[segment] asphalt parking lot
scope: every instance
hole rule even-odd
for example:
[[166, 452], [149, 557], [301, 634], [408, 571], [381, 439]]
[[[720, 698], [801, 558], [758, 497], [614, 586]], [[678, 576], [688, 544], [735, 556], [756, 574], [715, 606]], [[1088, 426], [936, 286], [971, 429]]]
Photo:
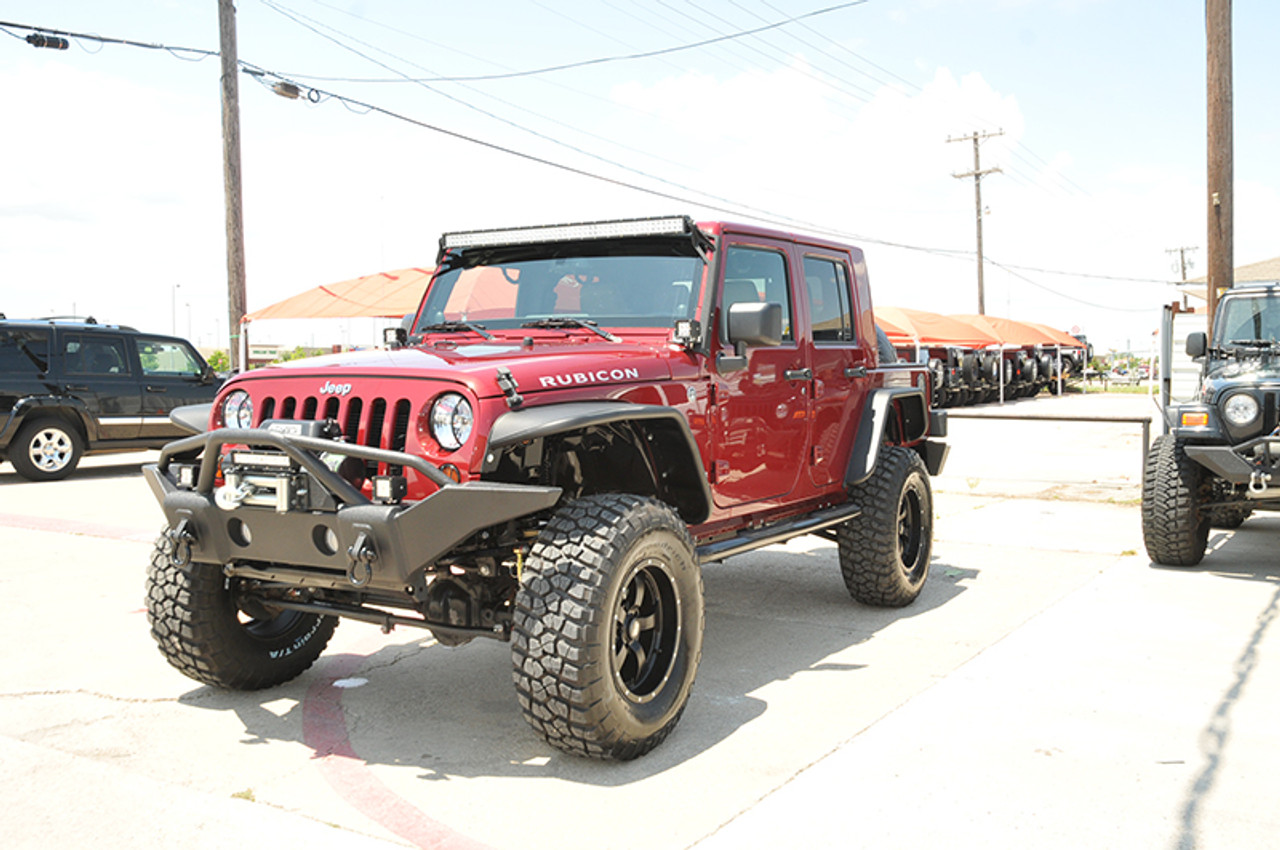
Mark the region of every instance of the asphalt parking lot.
[[[1280, 517], [1256, 516], [1236, 532], [1215, 532], [1204, 564], [1194, 570], [1155, 569], [1144, 555], [1138, 516], [1142, 430], [1136, 425], [955, 420], [948, 469], [935, 483], [937, 526], [931, 579], [918, 602], [905, 610], [883, 611], [852, 604], [839, 577], [834, 545], [812, 537], [706, 568], [707, 633], [698, 682], [681, 724], [661, 748], [634, 763], [602, 765], [557, 754], [525, 727], [514, 698], [507, 645], [479, 641], [451, 650], [421, 634], [344, 622], [318, 665], [291, 684], [257, 693], [227, 693], [195, 684], [167, 666], [152, 644], [143, 607], [143, 576], [161, 516], [138, 471], [147, 454], [93, 458], [69, 481], [31, 485], [0, 464], [0, 591], [8, 604], [0, 629], [7, 660], [0, 698], [0, 790], [6, 801], [6, 847], [222, 847], [247, 841], [314, 847], [566, 848], [947, 847], [1269, 847], [1280, 828], [1280, 734], [1271, 714], [1280, 699], [1280, 566], [1274, 553]], [[1156, 414], [1142, 395], [1043, 398], [1006, 406], [1005, 412], [1131, 417]]]

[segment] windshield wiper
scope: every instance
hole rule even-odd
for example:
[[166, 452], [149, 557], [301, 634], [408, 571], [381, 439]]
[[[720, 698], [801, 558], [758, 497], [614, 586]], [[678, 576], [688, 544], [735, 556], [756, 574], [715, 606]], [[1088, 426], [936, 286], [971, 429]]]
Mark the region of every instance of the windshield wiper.
[[521, 327], [530, 328], [546, 328], [550, 329], [561, 328], [580, 328], [588, 330], [611, 342], [616, 342], [620, 339], [611, 333], [598, 327], [596, 322], [570, 317], [556, 317], [541, 319], [524, 323]]
[[444, 321], [422, 326], [418, 330], [419, 334], [434, 331], [449, 332], [468, 331], [476, 333], [489, 340], [496, 339], [493, 335], [487, 332], [483, 325], [462, 321]]

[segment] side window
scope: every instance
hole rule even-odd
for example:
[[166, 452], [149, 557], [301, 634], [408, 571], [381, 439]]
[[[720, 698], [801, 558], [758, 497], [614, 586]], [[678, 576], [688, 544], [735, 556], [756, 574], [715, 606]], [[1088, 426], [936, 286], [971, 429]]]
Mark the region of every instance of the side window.
[[198, 376], [202, 371], [201, 366], [194, 352], [186, 345], [176, 342], [164, 340], [151, 340], [140, 338], [135, 341], [143, 374], [150, 376]]
[[731, 245], [727, 250], [724, 265], [724, 286], [721, 308], [726, 314], [731, 304], [746, 301], [775, 302], [781, 304], [783, 317], [783, 341], [794, 341], [792, 322], [792, 308], [786, 270], [786, 258], [781, 252], [765, 249]]
[[32, 330], [0, 330], [0, 373], [26, 377], [35, 377], [48, 372], [49, 341], [47, 332]]
[[850, 290], [847, 270], [844, 264], [829, 259], [816, 257], [805, 257], [803, 264], [807, 296], [809, 301], [813, 337], [816, 342], [848, 342], [854, 340]]
[[93, 335], [66, 334], [64, 338], [63, 358], [65, 373], [75, 375], [126, 375], [130, 372], [123, 339]]

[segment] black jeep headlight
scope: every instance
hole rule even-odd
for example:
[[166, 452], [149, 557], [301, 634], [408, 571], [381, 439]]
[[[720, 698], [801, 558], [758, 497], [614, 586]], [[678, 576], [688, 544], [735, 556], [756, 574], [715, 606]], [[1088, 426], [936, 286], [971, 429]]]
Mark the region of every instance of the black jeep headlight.
[[462, 395], [455, 393], [445, 393], [437, 398], [432, 404], [428, 415], [429, 429], [432, 436], [441, 447], [450, 451], [460, 448], [470, 437], [473, 424], [473, 413], [470, 404]]
[[1238, 393], [1227, 398], [1222, 407], [1224, 417], [1229, 424], [1237, 428], [1247, 426], [1256, 420], [1260, 411], [1259, 402], [1249, 393]]
[[252, 427], [253, 411], [253, 405], [249, 394], [242, 390], [236, 390], [226, 395], [221, 404], [221, 419], [226, 427], [247, 429]]

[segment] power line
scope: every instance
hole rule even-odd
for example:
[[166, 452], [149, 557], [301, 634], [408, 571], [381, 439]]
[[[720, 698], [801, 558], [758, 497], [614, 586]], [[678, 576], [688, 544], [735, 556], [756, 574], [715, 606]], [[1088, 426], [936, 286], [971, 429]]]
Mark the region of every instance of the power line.
[[[731, 41], [782, 27], [800, 21], [863, 4], [870, 0], [849, 0], [843, 3], [820, 9], [751, 29], [725, 34], [691, 43], [653, 50], [597, 58], [527, 70], [494, 74], [459, 76], [412, 78], [337, 78], [290, 74], [293, 78], [332, 82], [374, 83], [435, 82], [476, 82], [520, 78], [579, 68], [632, 60], [651, 58], [699, 48], [723, 42]], [[274, 7], [273, 3], [263, 0], [266, 5]]]
[[[959, 260], [974, 257], [975, 252], [918, 245], [875, 237], [827, 227], [816, 223], [781, 215], [761, 215], [744, 210], [750, 207], [678, 184], [671, 184], [685, 192], [719, 200], [724, 204], [711, 204], [688, 195], [665, 191], [601, 174], [495, 143], [414, 118], [405, 114], [348, 96], [296, 83], [285, 76], [240, 59], [240, 68], [261, 81], [270, 78], [293, 87], [294, 97], [305, 91], [313, 103], [332, 98], [350, 109], [379, 114], [462, 141], [572, 174], [650, 195], [783, 228], [799, 226], [815, 234], [866, 244], [871, 244]], [[219, 55], [216, 51], [134, 41], [4, 22], [0, 26], [59, 35], [72, 38], [165, 51], [179, 59], [178, 52], [198, 54], [205, 56]], [[1077, 299], [1037, 283], [1013, 271], [1018, 268], [1066, 276], [1151, 282], [1141, 278], [1128, 278], [1006, 265], [987, 258], [995, 266], [1032, 285], [1064, 298], [1102, 309], [1126, 311], [1118, 308]]]

